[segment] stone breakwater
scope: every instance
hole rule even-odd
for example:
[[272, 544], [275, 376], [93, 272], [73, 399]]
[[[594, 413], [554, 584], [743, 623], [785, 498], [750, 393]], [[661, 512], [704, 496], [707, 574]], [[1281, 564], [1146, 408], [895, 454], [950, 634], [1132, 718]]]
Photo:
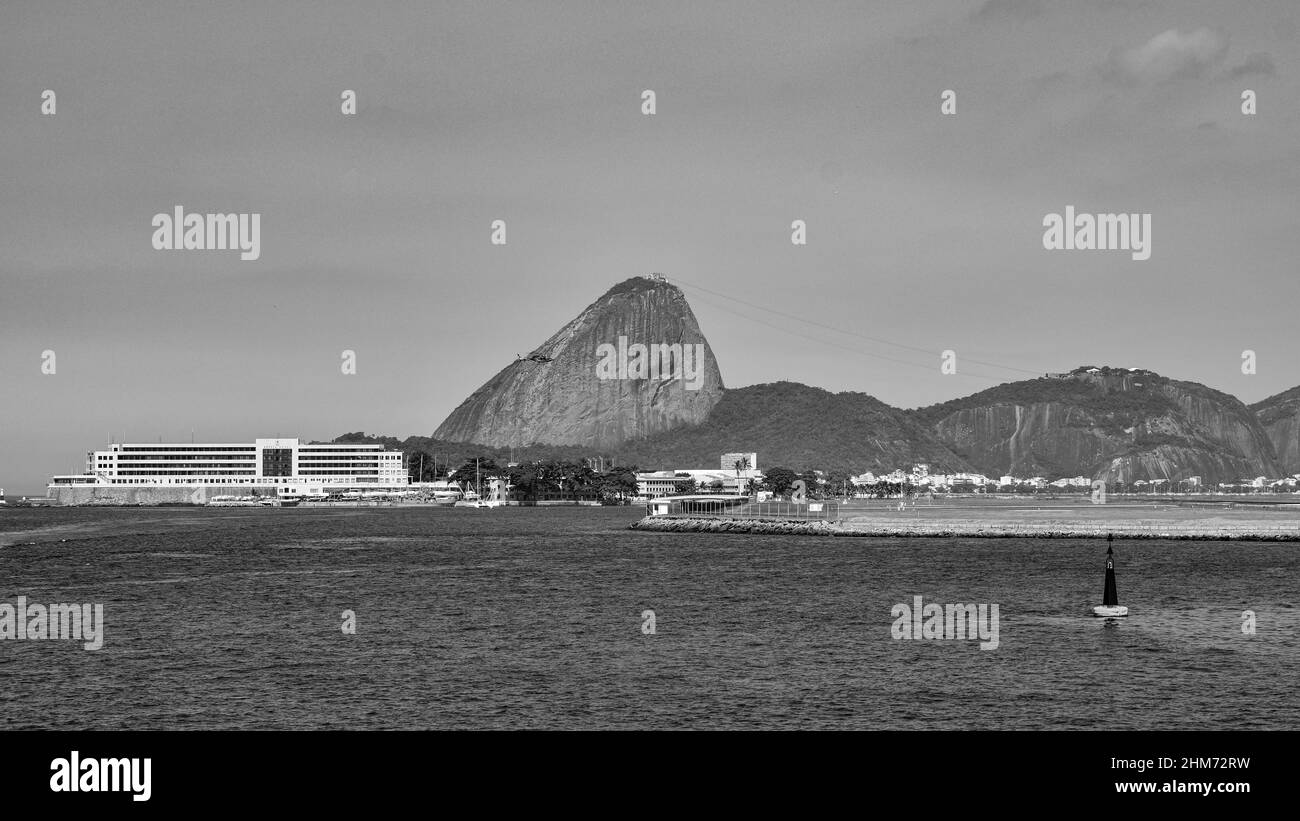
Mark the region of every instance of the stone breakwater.
[[107, 486], [69, 485], [50, 488], [49, 493], [59, 506], [146, 506], [169, 505], [205, 505], [216, 495], [250, 495], [255, 493], [270, 498], [276, 498], [277, 490], [274, 485], [182, 486]]
[[648, 516], [629, 525], [629, 529], [663, 532], [702, 532], [752, 534], [797, 535], [835, 535], [835, 526], [826, 521], [768, 520], [729, 518], [685, 518], [658, 516]]
[[1300, 526], [1262, 523], [1226, 522], [1209, 523], [1181, 522], [1045, 523], [937, 520], [933, 521], [790, 521], [717, 518], [688, 518], [648, 516], [630, 525], [630, 529], [661, 532], [698, 532], [776, 535], [806, 535], [868, 537], [1094, 539], [1113, 534], [1116, 539], [1196, 540], [1300, 541]]

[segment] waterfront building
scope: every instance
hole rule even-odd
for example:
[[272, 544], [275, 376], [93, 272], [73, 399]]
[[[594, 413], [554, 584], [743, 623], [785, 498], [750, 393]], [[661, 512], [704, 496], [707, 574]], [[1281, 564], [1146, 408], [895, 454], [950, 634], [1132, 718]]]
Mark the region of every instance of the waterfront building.
[[699, 493], [747, 494], [750, 480], [756, 483], [763, 480], [763, 473], [756, 469], [741, 470], [695, 469], [684, 469], [637, 473], [638, 498], [643, 501], [677, 494], [676, 486], [680, 481], [694, 480]]
[[206, 493], [217, 487], [233, 493], [267, 491], [281, 497], [319, 496], [350, 490], [406, 490], [408, 481], [401, 451], [387, 451], [382, 444], [344, 444], [302, 443], [298, 439], [264, 438], [242, 443], [114, 443], [106, 450], [88, 452], [86, 473], [54, 476], [48, 486], [53, 495], [76, 490], [97, 498], [112, 498], [112, 491], [151, 491], [185, 493], [196, 489]]

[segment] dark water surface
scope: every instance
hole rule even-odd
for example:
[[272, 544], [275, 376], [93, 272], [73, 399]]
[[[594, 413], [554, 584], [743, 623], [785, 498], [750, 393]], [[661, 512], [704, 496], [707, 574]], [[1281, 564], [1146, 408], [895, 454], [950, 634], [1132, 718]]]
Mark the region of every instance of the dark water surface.
[[[1134, 615], [1110, 624], [1084, 615], [1102, 596], [1104, 541], [881, 539], [634, 533], [624, 529], [642, 508], [596, 509], [37, 509], [0, 511], [0, 602], [103, 603], [106, 626], [103, 650], [90, 652], [74, 641], [0, 641], [0, 728], [170, 729], [177, 728], [861, 728], [865, 729], [1060, 728], [1224, 729], [1300, 728], [1298, 547], [1277, 543], [1116, 542], [1119, 595]], [[1000, 604], [1000, 648], [985, 652], [973, 641], [896, 641], [891, 636], [891, 607], [920, 595], [928, 602]], [[356, 611], [357, 635], [340, 631], [344, 609]], [[655, 610], [657, 634], [643, 635], [641, 612]], [[1257, 634], [1240, 631], [1245, 609], [1257, 613]]]

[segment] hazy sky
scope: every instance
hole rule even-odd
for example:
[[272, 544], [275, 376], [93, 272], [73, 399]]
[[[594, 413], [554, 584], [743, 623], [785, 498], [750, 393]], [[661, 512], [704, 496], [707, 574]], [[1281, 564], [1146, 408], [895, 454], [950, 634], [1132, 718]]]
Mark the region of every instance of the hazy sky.
[[[615, 282], [652, 271], [813, 322], [908, 347], [867, 341], [685, 288], [729, 387], [786, 379], [871, 394], [899, 407], [931, 404], [1004, 381], [1088, 363], [1146, 367], [1255, 401], [1300, 382], [1295, 317], [1300, 298], [1300, 93], [1296, 2], [953, 0], [949, 2], [401, 3], [10, 3], [0, 4], [0, 482], [10, 492], [40, 492], [51, 473], [75, 470], [109, 439], [231, 441], [278, 435], [325, 439], [353, 429], [394, 435], [429, 434], [462, 399], [518, 354], [531, 350]], [[189, 211], [261, 213], [261, 259], [242, 262], [236, 252], [154, 251], [151, 218], [180, 204]], [[1069, 205], [1081, 211], [1152, 213], [1152, 255], [1043, 250], [1043, 216]], [[808, 222], [808, 246], [790, 244], [793, 219]], [[492, 220], [506, 220], [508, 245], [489, 244]], [[357, 116], [340, 113], [342, 89], [358, 92]], [[941, 350], [957, 352], [958, 374], [939, 373]], [[1241, 91], [1257, 91], [1258, 115], [1241, 114]], [[356, 350], [358, 375], [340, 373], [342, 350]], [[1258, 374], [1241, 374], [1242, 350], [1258, 352]], [[957, 114], [940, 115], [942, 90], [957, 92]], [[41, 116], [43, 90], [57, 92], [57, 114]], [[641, 114], [642, 90], [657, 92], [657, 114]], [[41, 374], [42, 351], [55, 351], [57, 374]]]

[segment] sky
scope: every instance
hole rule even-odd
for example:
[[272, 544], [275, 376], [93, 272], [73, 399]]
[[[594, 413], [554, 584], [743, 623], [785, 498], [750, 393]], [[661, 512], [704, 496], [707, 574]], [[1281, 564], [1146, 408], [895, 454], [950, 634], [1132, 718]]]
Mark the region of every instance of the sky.
[[[0, 488], [39, 494], [52, 473], [81, 472], [85, 453], [116, 441], [243, 441], [272, 436], [326, 439], [354, 430], [398, 436], [429, 435], [456, 405], [518, 354], [532, 350], [613, 284], [658, 271], [683, 286], [729, 387], [784, 380], [868, 393], [899, 407], [925, 406], [1009, 381], [1086, 364], [1141, 367], [1207, 384], [1251, 403], [1300, 383], [1295, 316], [1300, 169], [1299, 11], [1295, 2], [952, 0], [948, 2], [474, 2], [458, 3], [121, 3], [5, 2], [0, 8]], [[1044, 250], [1043, 218], [1070, 205], [1085, 213], [1151, 213], [1151, 259], [1136, 262], [1127, 252]], [[260, 213], [260, 258], [242, 261], [238, 252], [154, 250], [152, 218], [180, 205], [189, 213]], [[791, 244], [791, 221], [806, 221], [807, 245]], [[507, 223], [506, 245], [490, 243], [492, 221]], [[357, 114], [341, 112], [343, 90], [357, 92]], [[1256, 115], [1241, 113], [1243, 90], [1256, 92]], [[957, 373], [941, 373], [943, 350], [956, 353]], [[342, 351], [355, 351], [356, 374], [342, 374]], [[1256, 352], [1256, 374], [1241, 373], [1244, 350]], [[655, 114], [641, 113], [645, 89], [656, 92]], [[943, 91], [955, 92], [956, 113], [941, 113]], [[55, 114], [41, 113], [44, 90], [55, 91]]]

